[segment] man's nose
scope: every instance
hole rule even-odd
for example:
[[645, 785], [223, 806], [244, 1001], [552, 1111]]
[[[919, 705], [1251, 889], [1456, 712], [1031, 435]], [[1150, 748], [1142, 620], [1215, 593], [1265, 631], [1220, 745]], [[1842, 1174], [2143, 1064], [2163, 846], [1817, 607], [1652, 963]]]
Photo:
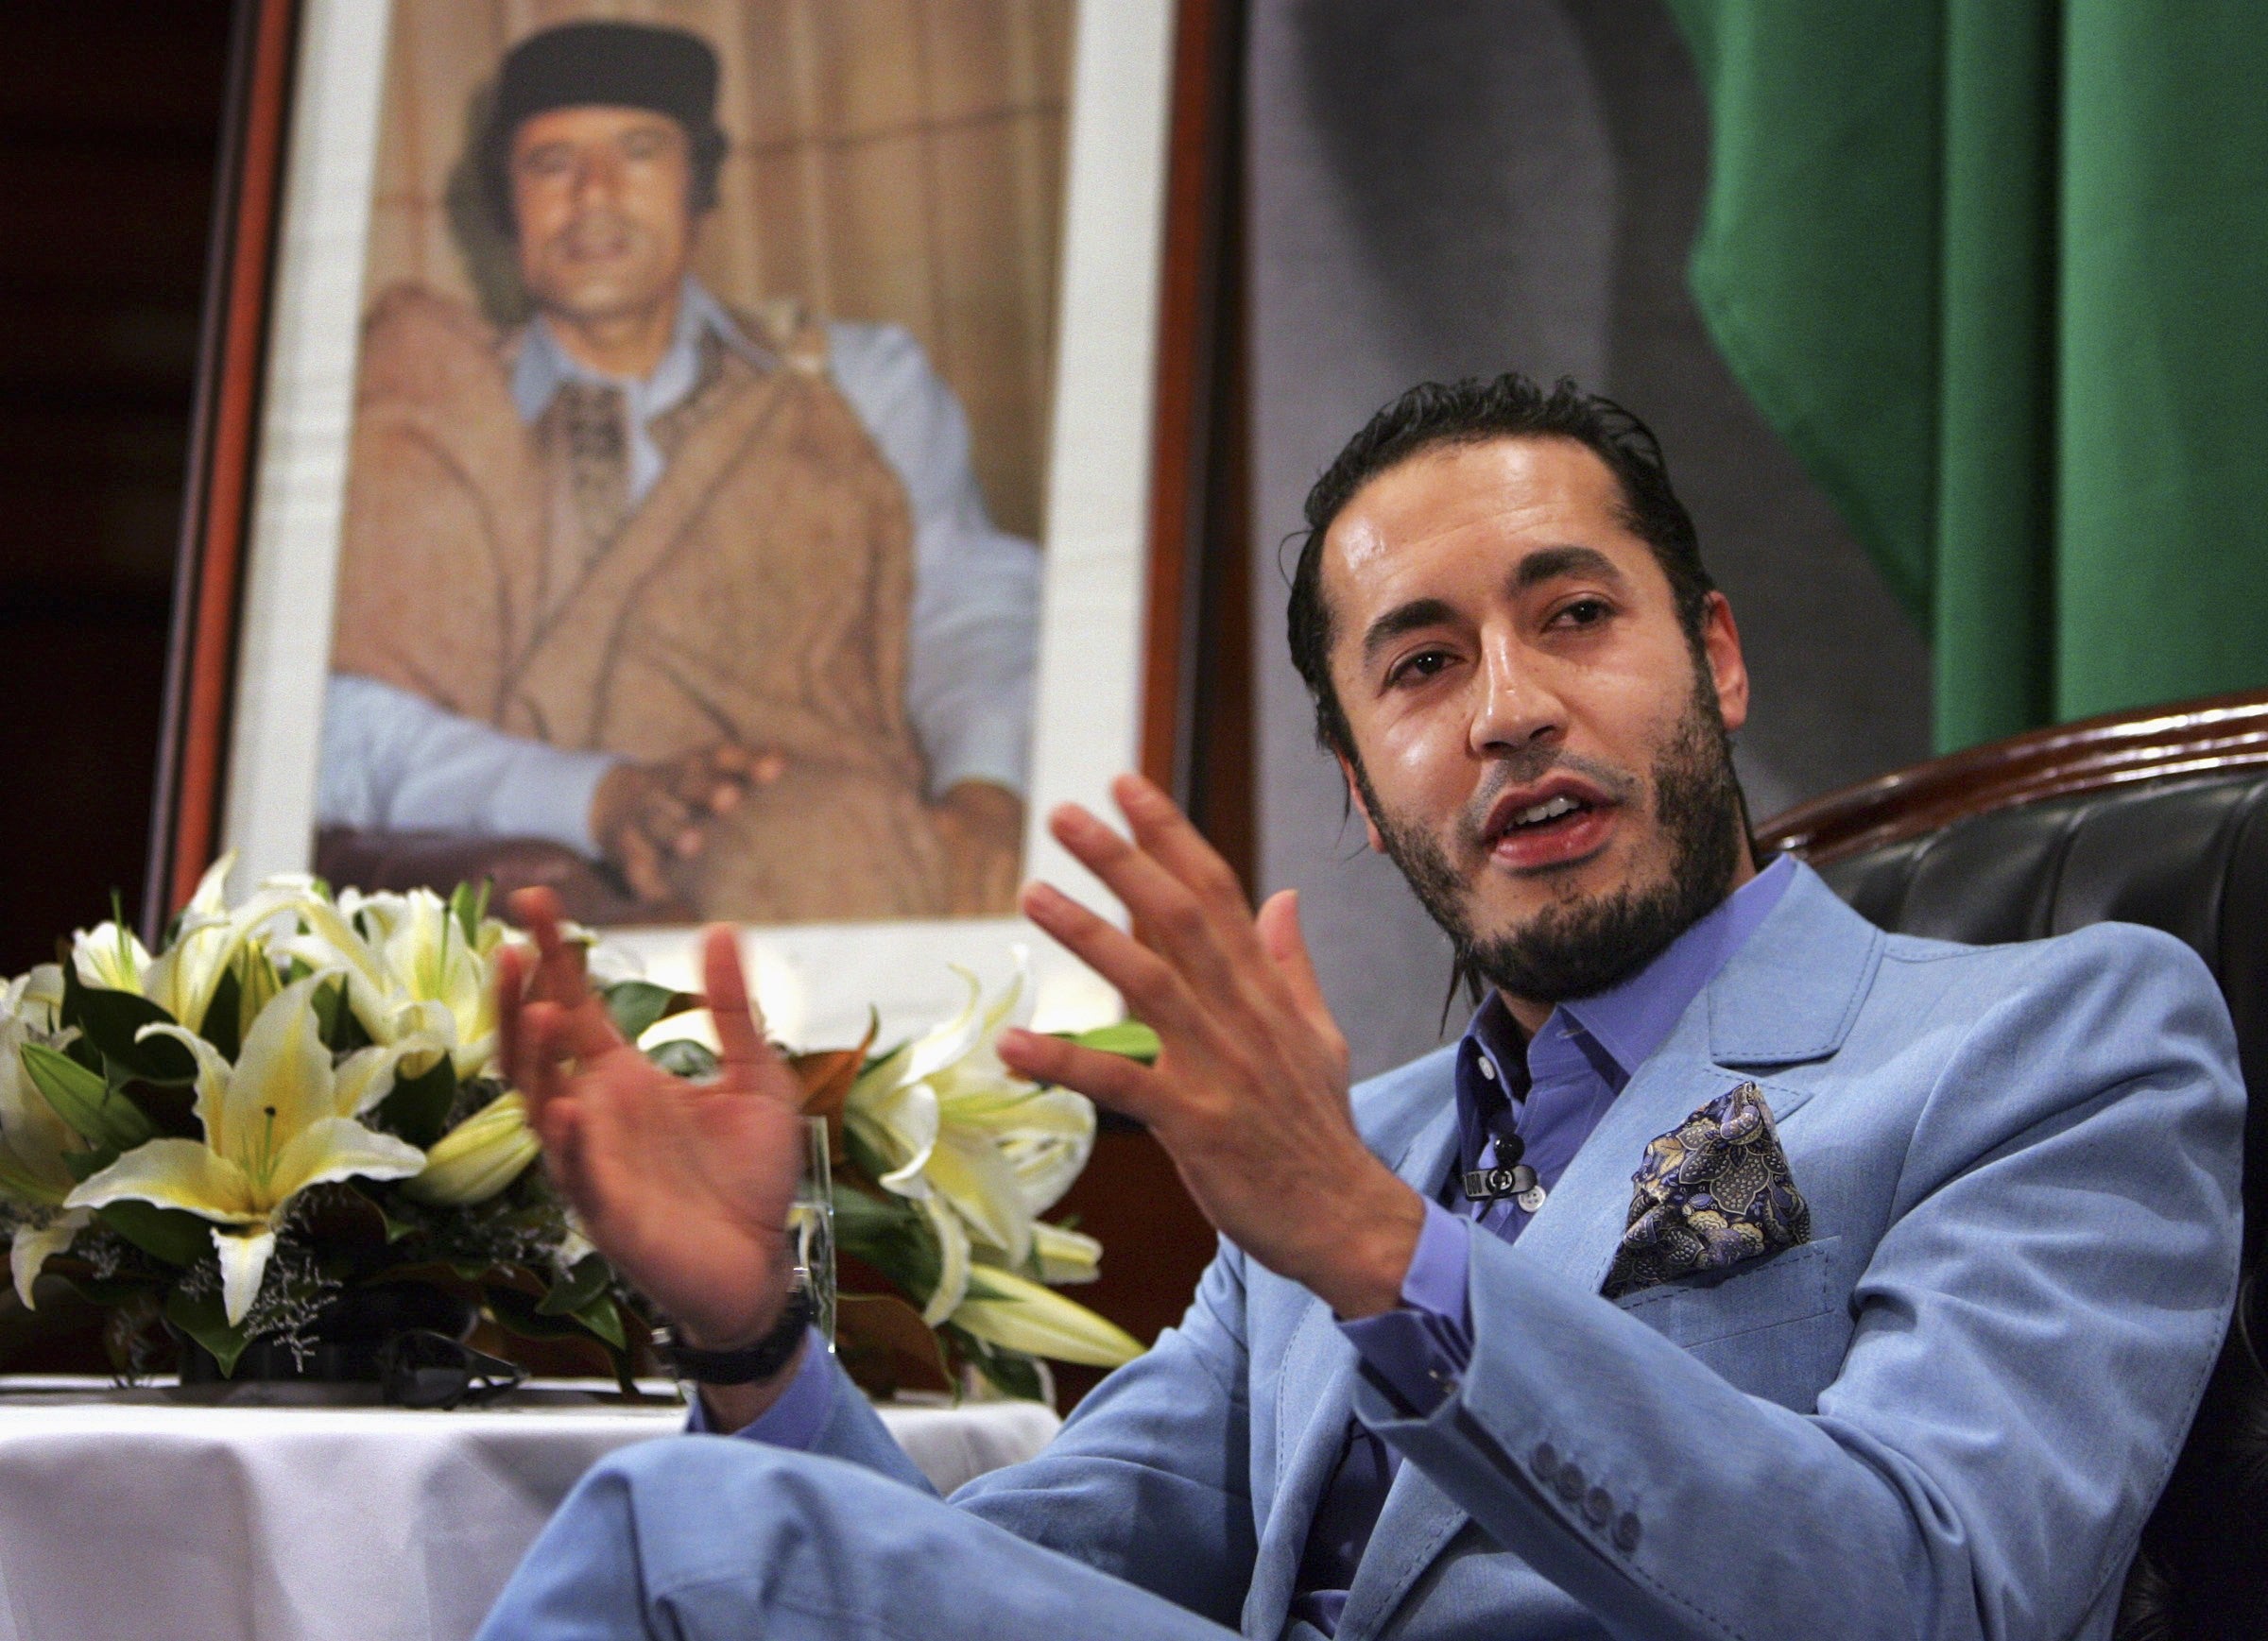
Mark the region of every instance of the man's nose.
[[577, 158], [575, 179], [575, 193], [578, 204], [598, 200], [610, 200], [618, 189], [620, 169], [613, 156], [601, 147], [581, 153]]
[[1485, 635], [1469, 728], [1470, 747], [1480, 755], [1498, 755], [1565, 736], [1567, 715], [1564, 704], [1511, 633]]

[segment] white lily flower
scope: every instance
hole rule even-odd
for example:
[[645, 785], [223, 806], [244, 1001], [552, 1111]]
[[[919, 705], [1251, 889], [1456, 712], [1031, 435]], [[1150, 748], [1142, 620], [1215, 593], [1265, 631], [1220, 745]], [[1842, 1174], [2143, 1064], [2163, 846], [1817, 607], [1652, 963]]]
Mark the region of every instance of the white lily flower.
[[969, 1290], [971, 1267], [970, 1236], [961, 1219], [936, 1195], [927, 1195], [915, 1200], [930, 1222], [938, 1243], [940, 1258], [939, 1277], [924, 1306], [921, 1318], [925, 1325], [934, 1328], [950, 1319], [962, 1305]]
[[1000, 1252], [1010, 1265], [1021, 1265], [1032, 1256], [1035, 1217], [1057, 1202], [1088, 1160], [1096, 1125], [1092, 1104], [1068, 1089], [1040, 1087], [1008, 1073], [996, 1053], [998, 1034], [1022, 1013], [1027, 971], [1020, 950], [1017, 975], [1000, 998], [988, 1008], [975, 977], [960, 970], [969, 989], [969, 1000], [957, 1016], [891, 1054], [857, 1080], [845, 1102], [844, 1121], [886, 1165], [879, 1184], [917, 1202], [941, 1196], [978, 1243]]
[[447, 1133], [427, 1151], [424, 1170], [404, 1188], [413, 1198], [439, 1205], [461, 1206], [481, 1203], [506, 1189], [541, 1153], [541, 1144], [526, 1121], [524, 1098], [516, 1090], [499, 1096]]
[[349, 1007], [374, 1042], [387, 1046], [414, 1036], [433, 1039], [441, 1049], [405, 1056], [401, 1075], [422, 1076], [446, 1051], [461, 1082], [478, 1076], [495, 1057], [498, 1027], [493, 998], [494, 959], [503, 945], [519, 938], [495, 919], [483, 919], [471, 942], [447, 900], [428, 888], [404, 894], [342, 891], [335, 904], [305, 879], [277, 879], [266, 887], [306, 920], [310, 932], [279, 943], [279, 949], [318, 967], [339, 967], [347, 976]]
[[320, 971], [282, 989], [254, 1018], [233, 1065], [195, 1033], [166, 1024], [145, 1027], [142, 1036], [169, 1035], [188, 1047], [198, 1063], [195, 1109], [205, 1138], [160, 1137], [141, 1144], [71, 1191], [63, 1205], [90, 1209], [127, 1199], [180, 1209], [213, 1222], [228, 1322], [241, 1323], [259, 1291], [284, 1209], [299, 1192], [313, 1185], [352, 1177], [406, 1178], [422, 1171], [425, 1154], [398, 1138], [373, 1131], [355, 1120], [391, 1091], [397, 1061], [406, 1053], [438, 1046], [414, 1038], [348, 1055], [335, 1065], [320, 1035], [312, 1000], [335, 971]]
[[1097, 1280], [1102, 1245], [1097, 1239], [1067, 1227], [1040, 1222], [1034, 1225], [1034, 1249], [1042, 1281], [1051, 1285], [1069, 1285]]
[[205, 873], [178, 923], [173, 943], [154, 958], [130, 931], [111, 920], [74, 934], [72, 961], [81, 983], [142, 995], [192, 1031], [201, 1028], [213, 997], [254, 930], [276, 910], [256, 900], [232, 915], [224, 902], [225, 880], [235, 858], [231, 854], [215, 863]]
[[1113, 1368], [1143, 1355], [1143, 1348], [1137, 1340], [1102, 1317], [1040, 1283], [990, 1266], [980, 1266], [971, 1273], [967, 1295], [949, 1320], [972, 1335], [1004, 1348], [1061, 1361]]
[[12, 1236], [9, 1262], [14, 1289], [26, 1309], [33, 1308], [33, 1283], [48, 1257], [64, 1251], [92, 1220], [91, 1210], [62, 1206], [77, 1183], [64, 1156], [88, 1148], [37, 1088], [25, 1068], [21, 1051], [26, 1042], [48, 1042], [54, 1034], [62, 994], [60, 967], [47, 964], [12, 982], [0, 996], [0, 1189], [24, 1214]]

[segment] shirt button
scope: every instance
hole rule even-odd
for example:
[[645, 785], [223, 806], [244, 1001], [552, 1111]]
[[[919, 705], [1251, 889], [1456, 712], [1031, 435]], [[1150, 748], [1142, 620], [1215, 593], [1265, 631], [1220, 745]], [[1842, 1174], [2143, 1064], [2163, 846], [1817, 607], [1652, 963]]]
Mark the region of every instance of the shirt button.
[[1634, 1513], [1624, 1512], [1615, 1523], [1612, 1535], [1614, 1545], [1625, 1554], [1634, 1552], [1639, 1544], [1641, 1536], [1641, 1524]]
[[1605, 1528], [1613, 1516], [1613, 1502], [1609, 1494], [1602, 1487], [1593, 1486], [1585, 1497], [1583, 1507], [1585, 1514], [1594, 1527]]
[[1554, 1447], [1548, 1442], [1538, 1444], [1532, 1452], [1530, 1462], [1532, 1470], [1539, 1479], [1547, 1483], [1552, 1481], [1560, 1468], [1560, 1460]]
[[1572, 1504], [1583, 1496], [1586, 1487], [1586, 1479], [1578, 1465], [1571, 1461], [1559, 1470], [1555, 1481], [1555, 1491], [1562, 1499]]
[[1485, 1080], [1495, 1081], [1497, 1077], [1497, 1071], [1490, 1058], [1484, 1052], [1476, 1056], [1476, 1065], [1478, 1072]]

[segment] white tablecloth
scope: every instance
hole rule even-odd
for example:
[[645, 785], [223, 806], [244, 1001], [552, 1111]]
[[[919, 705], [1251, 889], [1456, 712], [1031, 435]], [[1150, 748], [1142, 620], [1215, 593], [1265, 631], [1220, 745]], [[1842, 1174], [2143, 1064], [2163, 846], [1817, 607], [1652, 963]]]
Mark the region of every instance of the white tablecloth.
[[[178, 1406], [152, 1390], [92, 1399], [94, 1388], [0, 1391], [0, 1641], [455, 1641], [471, 1635], [522, 1554], [568, 1489], [596, 1461], [617, 1447], [680, 1429], [681, 1408], [613, 1406], [558, 1390], [544, 1404], [441, 1413], [370, 1407]], [[884, 1407], [885, 1423], [940, 1490], [1039, 1451], [1058, 1426], [1053, 1410], [1031, 1403], [981, 1403], [959, 1407]]]

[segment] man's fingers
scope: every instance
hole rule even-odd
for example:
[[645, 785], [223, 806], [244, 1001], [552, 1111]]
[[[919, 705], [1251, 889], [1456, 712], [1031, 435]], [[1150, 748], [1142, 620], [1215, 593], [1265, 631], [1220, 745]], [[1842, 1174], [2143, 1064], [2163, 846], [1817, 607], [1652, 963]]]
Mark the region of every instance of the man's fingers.
[[498, 1051], [507, 1083], [515, 1086], [521, 1085], [521, 1010], [528, 975], [528, 962], [516, 945], [507, 944], [498, 951], [494, 981]]
[[720, 1044], [720, 1060], [728, 1077], [754, 1091], [769, 1091], [767, 1074], [777, 1064], [777, 1057], [765, 1034], [761, 1014], [748, 991], [734, 932], [730, 927], [715, 924], [704, 932], [702, 949], [705, 989]]
[[556, 892], [546, 887], [534, 887], [516, 892], [508, 901], [514, 915], [536, 940], [539, 954], [527, 995], [571, 1005], [587, 993], [582, 948], [565, 938], [562, 909]]
[[635, 830], [653, 842], [666, 846], [692, 821], [696, 795], [703, 788], [697, 784], [688, 783], [689, 791], [685, 795], [667, 790], [655, 790], [639, 808], [635, 822]]
[[1112, 793], [1141, 848], [1213, 911], [1228, 913], [1241, 925], [1251, 916], [1243, 887], [1234, 871], [1161, 789], [1143, 777], [1127, 774], [1112, 781]]
[[624, 834], [621, 863], [622, 875], [635, 896], [643, 901], [655, 902], [669, 898], [671, 889], [662, 870], [660, 850], [640, 830], [633, 829]]
[[1333, 1023], [1300, 928], [1297, 891], [1284, 889], [1270, 897], [1257, 915], [1256, 925], [1263, 946], [1304, 1014], [1312, 1020]]
[[1065, 803], [1049, 815], [1050, 831], [1125, 904], [1144, 945], [1160, 951], [1196, 990], [1208, 995], [1228, 995], [1236, 985], [1234, 934], [1224, 935], [1221, 923], [1194, 892], [1136, 846], [1081, 806]]
[[1197, 1010], [1190, 988], [1176, 967], [1143, 944], [1047, 883], [1036, 882], [1025, 888], [1020, 904], [1027, 916], [1121, 993], [1137, 1016], [1163, 1034], [1187, 1034], [1196, 1028]]
[[1044, 1034], [1011, 1027], [997, 1038], [997, 1051], [1004, 1066], [1012, 1073], [1037, 1083], [1057, 1085], [1086, 1094], [1099, 1103], [1142, 1121], [1151, 1121], [1160, 1105], [1162, 1085], [1154, 1071], [1125, 1056], [1085, 1048]]

